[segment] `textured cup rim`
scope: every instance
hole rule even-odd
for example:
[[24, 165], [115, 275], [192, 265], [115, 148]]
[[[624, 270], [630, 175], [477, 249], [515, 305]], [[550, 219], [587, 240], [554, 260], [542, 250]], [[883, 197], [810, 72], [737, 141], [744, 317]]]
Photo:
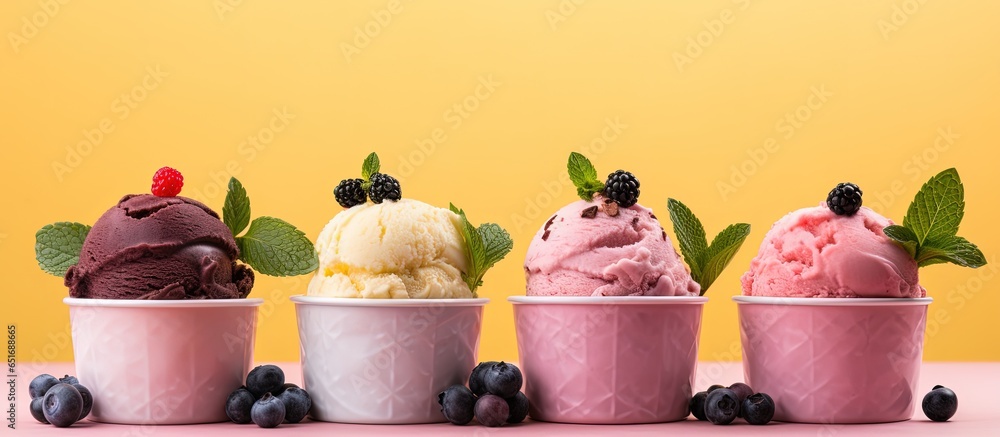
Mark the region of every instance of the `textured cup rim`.
[[810, 306], [819, 307], [842, 306], [850, 307], [869, 306], [926, 306], [933, 302], [933, 298], [928, 297], [920, 298], [846, 298], [782, 297], [760, 296], [733, 296], [732, 300], [741, 305], [765, 305], [788, 306]]
[[290, 298], [292, 302], [298, 305], [332, 306], [337, 307], [484, 307], [491, 299], [485, 298], [407, 299], [383, 299], [317, 296], [297, 295]]
[[695, 305], [702, 305], [708, 301], [708, 297], [700, 296], [511, 296], [506, 299], [515, 305], [522, 304], [555, 305], [639, 305], [662, 304]]
[[238, 307], [259, 307], [264, 303], [264, 299], [258, 298], [226, 299], [197, 299], [175, 300], [146, 300], [124, 299], [98, 299], [65, 297], [62, 302], [72, 307], [98, 307], [121, 308], [205, 308]]

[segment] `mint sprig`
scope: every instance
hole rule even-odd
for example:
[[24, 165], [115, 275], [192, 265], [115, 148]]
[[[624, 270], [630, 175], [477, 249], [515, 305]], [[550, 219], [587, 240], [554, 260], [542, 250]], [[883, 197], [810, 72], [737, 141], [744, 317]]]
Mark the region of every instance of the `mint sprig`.
[[91, 226], [72, 222], [57, 222], [43, 227], [35, 233], [36, 242], [35, 246], [36, 258], [40, 268], [45, 272], [60, 277], [64, 276], [70, 267], [78, 263], [82, 247]]
[[228, 185], [228, 191], [224, 202], [223, 211], [223, 220], [234, 236], [242, 232], [249, 224], [251, 215], [250, 202], [245, 189], [239, 181], [235, 178], [231, 178]]
[[701, 286], [701, 295], [704, 295], [709, 288], [728, 265], [739, 250], [750, 232], [751, 226], [745, 223], [739, 223], [728, 226], [713, 239], [712, 243], [708, 244], [703, 226], [698, 218], [681, 202], [671, 198], [668, 202], [668, 208], [674, 231], [678, 238], [682, 254], [691, 271], [692, 278]]
[[917, 262], [918, 268], [939, 263], [951, 263], [966, 267], [977, 268], [986, 265], [985, 257], [978, 247], [964, 238], [957, 236], [960, 223], [964, 216], [964, 188], [956, 168], [950, 168], [934, 176], [921, 187], [908, 209], [902, 225], [891, 225], [883, 229], [885, 234], [909, 253]]
[[598, 193], [604, 190], [604, 183], [597, 178], [596, 170], [590, 160], [580, 153], [572, 152], [568, 160], [567, 167], [570, 179], [576, 188], [579, 196], [583, 199], [588, 201], [592, 200], [594, 194]]
[[380, 160], [376, 153], [372, 151], [363, 162], [362, 169], [363, 188], [367, 191], [371, 185], [371, 176], [381, 171], [380, 170]]
[[477, 288], [483, 284], [483, 278], [486, 272], [507, 255], [513, 249], [513, 242], [508, 232], [495, 223], [484, 223], [477, 228], [470, 223], [464, 211], [450, 203], [450, 210], [461, 217], [461, 223], [460, 230], [466, 243], [466, 254], [468, 262], [468, 271], [461, 274], [475, 297]]
[[[230, 229], [240, 250], [239, 259], [260, 273], [271, 276], [293, 276], [306, 274], [318, 269], [318, 258], [313, 245], [303, 232], [281, 219], [265, 216], [259, 217], [250, 222], [250, 200], [242, 184], [234, 177], [229, 180], [229, 189], [223, 210], [223, 220]], [[243, 236], [238, 236], [247, 226], [249, 221], [249, 228]]]

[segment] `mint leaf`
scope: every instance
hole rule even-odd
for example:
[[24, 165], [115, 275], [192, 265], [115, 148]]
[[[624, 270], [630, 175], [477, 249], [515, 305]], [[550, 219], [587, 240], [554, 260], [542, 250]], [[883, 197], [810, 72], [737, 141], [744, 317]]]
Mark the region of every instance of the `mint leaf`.
[[78, 263], [82, 246], [92, 226], [64, 221], [43, 226], [36, 234], [36, 242], [35, 246], [36, 258], [40, 268], [47, 273], [57, 276], [64, 276], [69, 268]]
[[466, 253], [468, 264], [468, 271], [462, 274], [463, 279], [468, 285], [474, 296], [478, 287], [482, 285], [485, 273], [512, 250], [513, 244], [508, 232], [498, 225], [493, 223], [486, 223], [477, 228], [470, 223], [464, 211], [450, 203], [450, 210], [461, 217], [460, 231], [466, 243]]
[[590, 201], [594, 194], [604, 190], [604, 184], [597, 177], [596, 170], [589, 159], [577, 152], [572, 152], [567, 163], [567, 167], [570, 178], [577, 190], [578, 195], [585, 200]]
[[973, 244], [964, 238], [955, 236], [939, 247], [931, 247], [927, 246], [921, 247], [916, 258], [919, 267], [948, 262], [956, 264], [965, 267], [977, 268], [986, 265], [986, 259], [982, 252]]
[[231, 177], [228, 185], [228, 189], [223, 208], [223, 221], [235, 237], [241, 232], [249, 225], [251, 213], [250, 201], [243, 186], [235, 177]]
[[668, 208], [674, 231], [679, 243], [682, 255], [690, 268], [694, 278], [701, 275], [704, 260], [702, 258], [708, 247], [705, 232], [701, 223], [684, 204], [674, 199], [668, 198]]
[[912, 230], [904, 226], [894, 225], [890, 225], [883, 229], [883, 232], [892, 240], [907, 251], [910, 255], [916, 259], [918, 244], [917, 237]]
[[244, 236], [235, 238], [240, 250], [240, 259], [248, 264], [255, 270], [266, 275], [275, 276], [292, 276], [310, 273], [318, 268], [318, 261], [316, 253], [312, 244], [304, 234], [292, 225], [280, 219], [265, 216], [254, 219]]
[[375, 152], [371, 152], [366, 158], [363, 163], [362, 170], [362, 177], [365, 182], [369, 182], [372, 175], [380, 171], [380, 162], [379, 158]]
[[704, 256], [704, 263], [700, 275], [695, 279], [701, 286], [701, 295], [703, 295], [728, 265], [739, 250], [752, 229], [748, 223], [738, 223], [729, 226], [717, 235], [713, 240]]
[[668, 208], [675, 233], [678, 239], [684, 258], [691, 270], [691, 276], [701, 287], [701, 295], [704, 295], [709, 288], [728, 265], [739, 250], [750, 232], [750, 224], [738, 223], [727, 227], [714, 238], [711, 244], [707, 244], [705, 231], [700, 221], [689, 208], [679, 201], [671, 198], [668, 201]]
[[957, 232], [964, 213], [964, 190], [956, 169], [952, 168], [944, 171], [933, 177], [922, 186], [909, 207], [903, 222], [904, 226], [913, 231], [919, 245], [923, 245], [929, 241], [938, 244], [947, 242], [950, 237], [954, 236]]

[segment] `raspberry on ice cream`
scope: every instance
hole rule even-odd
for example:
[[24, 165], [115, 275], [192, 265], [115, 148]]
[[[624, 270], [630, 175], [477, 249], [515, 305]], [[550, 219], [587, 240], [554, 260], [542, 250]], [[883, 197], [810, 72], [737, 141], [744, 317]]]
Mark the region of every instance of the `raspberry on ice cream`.
[[127, 195], [101, 217], [89, 232], [81, 250], [79, 263], [69, 269], [65, 276], [65, 285], [70, 288], [70, 296], [80, 298], [127, 299], [225, 299], [247, 297], [254, 283], [254, 272], [247, 266], [236, 263], [239, 251], [231, 232], [214, 211], [200, 202], [184, 197], [160, 197], [152, 195]]

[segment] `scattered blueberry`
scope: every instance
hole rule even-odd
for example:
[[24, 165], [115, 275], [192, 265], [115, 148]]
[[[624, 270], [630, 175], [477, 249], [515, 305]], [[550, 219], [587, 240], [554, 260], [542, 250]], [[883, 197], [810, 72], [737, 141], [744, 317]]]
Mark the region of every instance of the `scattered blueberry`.
[[30, 412], [33, 418], [34, 418], [39, 422], [45, 424], [49, 424], [49, 421], [45, 418], [43, 410], [43, 397], [39, 397], [32, 399], [30, 405]]
[[59, 378], [59, 381], [66, 384], [72, 385], [79, 384], [80, 382], [75, 376], [67, 375], [66, 374], [63, 378]]
[[502, 361], [489, 367], [486, 371], [484, 377], [485, 386], [488, 393], [493, 394], [502, 398], [510, 398], [517, 394], [521, 389], [523, 382], [522, 374], [516, 366]]
[[696, 419], [703, 421], [707, 420], [705, 414], [705, 404], [708, 393], [703, 391], [695, 394], [691, 399], [689, 403], [689, 409]]
[[248, 424], [252, 422], [251, 414], [251, 410], [256, 400], [252, 393], [243, 386], [230, 394], [226, 402], [226, 414], [231, 421], [238, 424]]
[[263, 428], [274, 428], [281, 424], [285, 419], [286, 413], [284, 405], [280, 400], [269, 393], [265, 393], [252, 407], [251, 412], [252, 421], [259, 426]]
[[279, 367], [272, 365], [265, 365], [254, 368], [247, 377], [246, 384], [247, 389], [258, 399], [262, 397], [267, 393], [273, 393], [279, 391], [285, 383], [285, 379], [283, 371]]
[[726, 387], [721, 385], [715, 384], [716, 385], [711, 385], [707, 390], [707, 391], [705, 392], [710, 393], [718, 389], [726, 388]]
[[277, 397], [284, 404], [285, 414], [285, 420], [290, 423], [298, 423], [304, 419], [308, 414], [311, 408], [312, 402], [310, 397], [306, 391], [296, 386], [292, 386], [284, 389]]
[[272, 392], [272, 395], [277, 396], [284, 392], [286, 390], [290, 388], [301, 388], [297, 385], [292, 383], [285, 383], [285, 384], [275, 392]]
[[507, 419], [507, 423], [514, 424], [523, 422], [527, 416], [529, 407], [529, 402], [526, 396], [522, 392], [518, 392], [514, 397], [506, 399], [509, 411], [509, 415]]
[[77, 421], [82, 420], [87, 417], [90, 413], [93, 407], [93, 397], [91, 392], [84, 386], [80, 384], [73, 384], [73, 387], [77, 389], [81, 395], [83, 402], [83, 407], [80, 415]]
[[739, 409], [737, 394], [733, 391], [727, 388], [719, 388], [708, 393], [705, 406], [705, 414], [707, 419], [712, 423], [718, 425], [725, 425], [730, 423], [737, 417], [737, 413]]
[[29, 394], [32, 399], [40, 398], [44, 396], [49, 389], [60, 382], [58, 379], [51, 375], [47, 374], [43, 374], [34, 378], [29, 385]]
[[749, 396], [742, 402], [742, 414], [744, 419], [751, 425], [765, 425], [772, 419], [775, 411], [775, 405], [772, 399], [769, 395], [762, 393], [757, 393]]
[[744, 401], [750, 396], [755, 393], [751, 387], [744, 383], [737, 382], [729, 386], [728, 388], [737, 394], [738, 404], [741, 408], [737, 412], [738, 417], [742, 417], [742, 406]]
[[487, 370], [494, 365], [499, 364], [499, 362], [493, 361], [487, 361], [478, 364], [473, 370], [469, 379], [469, 387], [476, 396], [480, 396], [487, 393], [484, 379]]
[[956, 413], [958, 405], [957, 395], [951, 389], [938, 385], [923, 398], [922, 407], [924, 413], [929, 420], [941, 422], [948, 421]]
[[462, 385], [453, 385], [438, 395], [438, 402], [441, 406], [441, 410], [446, 419], [453, 424], [460, 425], [465, 425], [472, 421], [474, 417], [477, 399], [471, 390]]
[[496, 395], [490, 394], [486, 394], [478, 399], [475, 405], [475, 415], [480, 424], [490, 427], [500, 427], [505, 423], [510, 415], [508, 404], [504, 399]]
[[61, 383], [50, 388], [43, 398], [43, 411], [45, 419], [50, 423], [58, 427], [68, 427], [77, 421], [82, 414], [84, 401], [82, 396], [78, 390], [71, 385], [65, 383]]

